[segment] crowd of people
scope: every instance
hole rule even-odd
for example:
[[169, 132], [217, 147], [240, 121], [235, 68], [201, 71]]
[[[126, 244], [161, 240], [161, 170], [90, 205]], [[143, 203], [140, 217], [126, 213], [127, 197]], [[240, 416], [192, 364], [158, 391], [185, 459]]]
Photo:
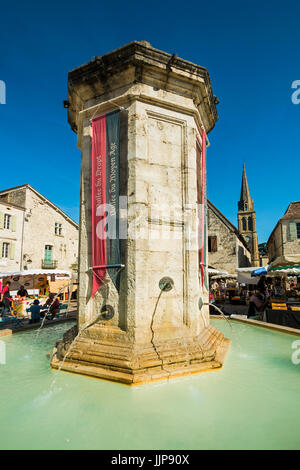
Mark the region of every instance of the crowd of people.
[[235, 297], [239, 297], [239, 299], [245, 299], [246, 293], [246, 284], [239, 284], [237, 280], [233, 279], [229, 279], [226, 281], [223, 279], [218, 280], [213, 280], [210, 286], [210, 303], [213, 303], [217, 301], [224, 301], [228, 299], [230, 303]]
[[[46, 314], [48, 318], [53, 320], [58, 313], [60, 308], [60, 300], [54, 293], [50, 293], [48, 298], [44, 304], [40, 305], [39, 299], [34, 299], [33, 304], [25, 310], [31, 315], [30, 323], [38, 323]], [[13, 299], [10, 293], [11, 282], [7, 281], [1, 292], [1, 316], [2, 320], [6, 317], [12, 313], [12, 307]], [[20, 286], [20, 288], [17, 292], [17, 296], [25, 299], [29, 297], [28, 293], [24, 286]]]

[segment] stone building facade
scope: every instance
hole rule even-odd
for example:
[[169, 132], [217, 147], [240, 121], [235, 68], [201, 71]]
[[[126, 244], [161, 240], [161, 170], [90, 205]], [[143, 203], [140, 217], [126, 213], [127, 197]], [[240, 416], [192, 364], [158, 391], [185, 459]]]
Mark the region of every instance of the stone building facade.
[[1, 202], [0, 203], [0, 271], [14, 271], [19, 270], [22, 263], [23, 254], [22, 249], [23, 232], [25, 213], [25, 209], [9, 202]]
[[27, 184], [0, 191], [0, 261], [1, 271], [7, 272], [28, 269], [55, 269], [70, 270], [76, 266], [78, 257], [78, 224], [31, 186]]
[[273, 262], [277, 258], [290, 255], [299, 255], [300, 259], [300, 201], [296, 201], [290, 203], [283, 217], [278, 222], [272, 232], [267, 242], [269, 262]]
[[207, 208], [208, 226], [208, 263], [210, 267], [222, 271], [226, 271], [231, 274], [235, 274], [236, 268], [247, 267], [251, 265], [251, 255], [247, 243], [244, 238], [234, 225], [208, 200]]

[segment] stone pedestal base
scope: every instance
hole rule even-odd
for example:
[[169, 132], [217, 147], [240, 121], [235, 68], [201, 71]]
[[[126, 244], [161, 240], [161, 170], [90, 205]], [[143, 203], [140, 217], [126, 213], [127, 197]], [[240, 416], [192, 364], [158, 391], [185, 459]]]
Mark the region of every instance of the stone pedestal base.
[[223, 365], [231, 341], [225, 338], [223, 334], [210, 325], [196, 337], [189, 337], [166, 341], [159, 343], [154, 340], [148, 344], [114, 343], [108, 340], [96, 340], [83, 334], [77, 338], [70, 349], [72, 342], [76, 336], [76, 331], [74, 327], [66, 333], [62, 341], [56, 343], [51, 361], [51, 366], [57, 369], [62, 365], [61, 370], [118, 382], [130, 385], [137, 385], [196, 373], [219, 368]]

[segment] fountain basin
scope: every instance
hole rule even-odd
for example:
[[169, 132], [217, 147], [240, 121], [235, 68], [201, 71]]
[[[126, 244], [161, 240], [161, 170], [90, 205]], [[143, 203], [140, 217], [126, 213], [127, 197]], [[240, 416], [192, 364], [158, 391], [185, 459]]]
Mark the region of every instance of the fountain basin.
[[36, 332], [27, 332], [2, 338], [6, 348], [6, 365], [0, 365], [0, 376], [3, 398], [0, 403], [0, 413], [1, 449], [262, 449], [300, 449], [299, 429], [300, 411], [298, 406], [300, 365], [294, 365], [291, 360], [293, 343], [298, 337], [240, 323], [232, 322], [232, 330], [223, 319], [212, 320], [212, 324], [233, 341], [224, 366], [213, 374], [200, 374], [149, 384], [143, 387], [125, 387], [121, 384], [60, 372], [52, 391], [50, 386], [57, 371], [50, 369], [47, 353], [51, 352], [55, 339], [60, 338], [69, 326], [61, 325], [41, 331], [38, 341], [34, 342]]

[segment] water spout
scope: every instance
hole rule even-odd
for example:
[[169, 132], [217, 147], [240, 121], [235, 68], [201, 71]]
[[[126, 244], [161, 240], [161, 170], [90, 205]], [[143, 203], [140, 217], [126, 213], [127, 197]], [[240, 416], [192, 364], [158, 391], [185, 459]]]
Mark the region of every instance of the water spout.
[[230, 327], [232, 332], [235, 334], [237, 341], [238, 346], [241, 348], [241, 346], [239, 340], [239, 339], [235, 333], [234, 329], [231, 323], [227, 317], [224, 314], [221, 309], [216, 306], [217, 305], [211, 304], [209, 305], [213, 307], [213, 308], [219, 312], [223, 319], [225, 319], [227, 323], [228, 323]]
[[[162, 370], [166, 371], [168, 375], [168, 380], [170, 379], [171, 371], [165, 368], [163, 359], [159, 353], [156, 346], [154, 342], [154, 337], [155, 333], [153, 328], [155, 313], [156, 315], [157, 308], [161, 297], [164, 292], [168, 292], [174, 288], [176, 291], [175, 287], [173, 279], [172, 279], [168, 277], [163, 277], [159, 282], [160, 293], [159, 293], [155, 306], [152, 316], [150, 327], [152, 333], [151, 342], [159, 360], [161, 361], [161, 364]], [[188, 364], [189, 368], [189, 374], [190, 372], [190, 355], [189, 357], [187, 346], [185, 341], [183, 340], [184, 341], [184, 345], [186, 352], [186, 363]], [[203, 356], [203, 351], [201, 346], [202, 354]], [[175, 297], [176, 301], [177, 301], [176, 295]]]
[[36, 342], [39, 336], [40, 332], [42, 329], [45, 323], [47, 316], [50, 312], [51, 307], [54, 303], [58, 296], [63, 292], [65, 288], [69, 286], [69, 284], [63, 286], [54, 297], [52, 302], [48, 307], [48, 308], [45, 312], [45, 314], [41, 324], [37, 331], [36, 338], [35, 336], [35, 340]]
[[229, 320], [224, 314], [220, 308], [219, 308], [215, 305], [211, 303], [211, 304], [208, 305], [211, 306], [216, 310], [218, 311], [221, 316], [225, 319], [230, 326], [231, 330], [232, 328], [232, 326]]
[[71, 352], [76, 342], [83, 332], [92, 326], [96, 324], [99, 320], [103, 320], [105, 318], [104, 317], [103, 313], [100, 313], [100, 314], [96, 316], [96, 318], [89, 323], [84, 325], [72, 341], [68, 349], [65, 354], [50, 386], [50, 391], [52, 391], [54, 386], [56, 382], [57, 377], [61, 370], [67, 358]]

